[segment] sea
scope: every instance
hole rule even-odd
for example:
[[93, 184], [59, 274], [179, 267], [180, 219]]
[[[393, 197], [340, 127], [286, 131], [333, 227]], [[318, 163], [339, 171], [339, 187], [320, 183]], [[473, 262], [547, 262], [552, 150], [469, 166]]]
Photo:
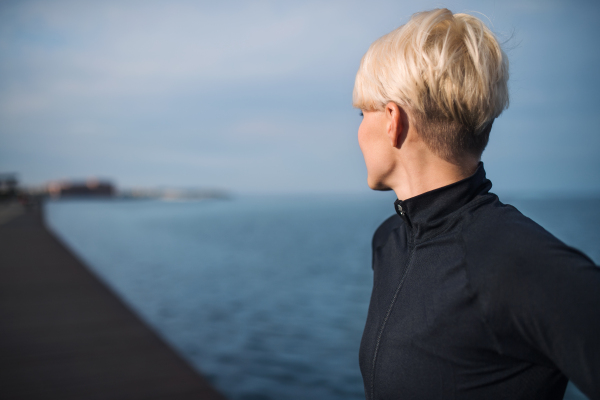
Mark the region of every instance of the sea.
[[[356, 195], [307, 195], [235, 196], [231, 198], [194, 201], [91, 199], [51, 200], [44, 205], [47, 225], [78, 257], [136, 313], [220, 391], [232, 400], [341, 400], [364, 399], [364, 389], [358, 365], [358, 349], [367, 312], [372, 282], [370, 239], [378, 225], [393, 213], [393, 196], [389, 192]], [[597, 265], [600, 261], [600, 198], [528, 198], [510, 197], [501, 200], [513, 205], [566, 243], [587, 253]], [[587, 399], [573, 385], [569, 384], [565, 400]]]

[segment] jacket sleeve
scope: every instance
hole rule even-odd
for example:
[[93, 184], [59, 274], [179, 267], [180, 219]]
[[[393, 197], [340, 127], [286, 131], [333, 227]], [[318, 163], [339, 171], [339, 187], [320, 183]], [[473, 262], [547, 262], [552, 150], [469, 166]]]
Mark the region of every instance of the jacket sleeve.
[[591, 399], [600, 399], [600, 269], [587, 256], [565, 245], [553, 237], [549, 240], [542, 240], [538, 238], [522, 237], [520, 242], [512, 244], [511, 256], [504, 260], [505, 264], [498, 267], [494, 287], [490, 288], [489, 308], [488, 313], [493, 329], [498, 335], [498, 342], [503, 352], [519, 358], [556, 367]]

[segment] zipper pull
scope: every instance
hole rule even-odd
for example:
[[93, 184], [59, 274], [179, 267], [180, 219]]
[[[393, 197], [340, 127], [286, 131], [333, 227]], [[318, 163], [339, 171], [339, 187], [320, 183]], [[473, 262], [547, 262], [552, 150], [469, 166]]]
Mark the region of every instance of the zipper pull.
[[401, 216], [404, 216], [404, 210], [402, 208], [401, 204], [398, 204], [397, 207], [398, 211]]

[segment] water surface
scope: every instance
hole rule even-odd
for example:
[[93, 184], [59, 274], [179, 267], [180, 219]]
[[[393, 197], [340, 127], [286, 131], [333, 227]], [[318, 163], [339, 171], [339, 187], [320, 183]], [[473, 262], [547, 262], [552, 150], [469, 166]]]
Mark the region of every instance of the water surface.
[[[387, 193], [360, 196], [241, 197], [236, 199], [189, 202], [90, 200], [54, 201], [46, 204], [46, 217], [50, 227], [132, 308], [232, 400], [267, 399], [365, 399], [358, 364], [358, 348], [366, 316], [372, 281], [370, 241], [374, 230], [393, 210], [393, 196]], [[600, 223], [599, 200], [516, 199], [509, 202], [566, 242], [579, 248], [599, 262]], [[571, 385], [565, 399], [585, 399]]]

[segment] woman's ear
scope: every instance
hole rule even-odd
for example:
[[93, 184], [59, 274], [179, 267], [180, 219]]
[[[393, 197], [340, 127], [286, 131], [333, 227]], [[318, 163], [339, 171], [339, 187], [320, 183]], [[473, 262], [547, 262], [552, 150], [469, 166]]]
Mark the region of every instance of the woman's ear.
[[393, 102], [388, 102], [385, 107], [385, 116], [387, 120], [387, 134], [393, 147], [398, 148], [400, 147], [404, 140], [404, 132], [407, 127], [405, 122], [404, 114], [404, 110], [395, 103]]

